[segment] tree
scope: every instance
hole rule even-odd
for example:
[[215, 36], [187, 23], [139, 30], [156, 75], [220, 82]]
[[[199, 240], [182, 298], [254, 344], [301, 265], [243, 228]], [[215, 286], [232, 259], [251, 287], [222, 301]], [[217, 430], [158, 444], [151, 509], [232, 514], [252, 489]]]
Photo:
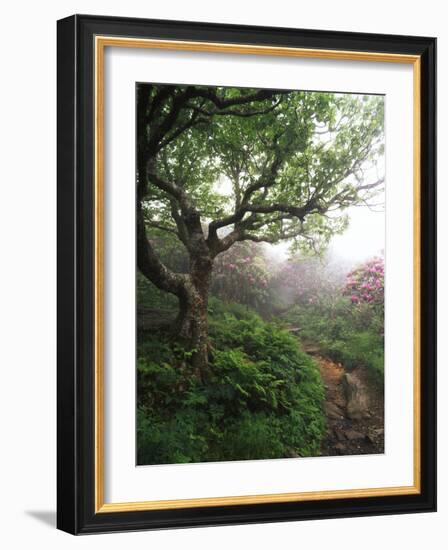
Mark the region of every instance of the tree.
[[[367, 181], [368, 168], [382, 153], [383, 102], [381, 98], [326, 93], [140, 84], [137, 89], [137, 248], [138, 268], [157, 288], [178, 296], [179, 312], [174, 328], [192, 352], [192, 361], [198, 372], [203, 372], [208, 363], [207, 303], [214, 259], [237, 242], [246, 241], [275, 243], [281, 240], [290, 240], [294, 245], [316, 249], [325, 245], [334, 233], [343, 231], [348, 220], [340, 212], [351, 205], [367, 203], [383, 183], [382, 178]], [[153, 230], [173, 235], [184, 245], [189, 261], [188, 273], [173, 272], [162, 262], [151, 240]]]

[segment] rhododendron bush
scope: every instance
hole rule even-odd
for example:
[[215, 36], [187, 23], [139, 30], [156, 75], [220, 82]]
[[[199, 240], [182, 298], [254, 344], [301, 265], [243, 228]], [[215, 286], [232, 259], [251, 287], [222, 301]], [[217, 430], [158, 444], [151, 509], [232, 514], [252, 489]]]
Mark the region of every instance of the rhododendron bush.
[[268, 289], [270, 278], [266, 258], [263, 252], [261, 245], [249, 242], [242, 242], [235, 245], [228, 251], [217, 258], [214, 265], [211, 290], [214, 295], [227, 302], [236, 302], [251, 306], [257, 309], [261, 309], [268, 299]]
[[355, 269], [348, 274], [344, 291], [345, 295], [349, 296], [352, 304], [366, 303], [375, 306], [384, 307], [384, 260], [380, 257], [376, 257]]

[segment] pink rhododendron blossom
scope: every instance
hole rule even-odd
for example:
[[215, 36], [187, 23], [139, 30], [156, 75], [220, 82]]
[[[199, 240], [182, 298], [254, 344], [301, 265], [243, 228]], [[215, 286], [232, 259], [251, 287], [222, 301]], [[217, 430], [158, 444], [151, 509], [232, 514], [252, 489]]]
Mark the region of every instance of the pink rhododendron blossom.
[[384, 262], [383, 258], [374, 258], [354, 270], [347, 275], [345, 286], [343, 293], [350, 296], [350, 300], [352, 304], [366, 303], [381, 306], [384, 304]]

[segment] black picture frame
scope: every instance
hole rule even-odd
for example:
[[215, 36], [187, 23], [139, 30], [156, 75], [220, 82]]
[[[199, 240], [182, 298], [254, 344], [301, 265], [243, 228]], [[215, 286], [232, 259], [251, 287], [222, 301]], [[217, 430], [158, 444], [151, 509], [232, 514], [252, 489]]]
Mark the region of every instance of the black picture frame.
[[[71, 534], [299, 520], [436, 511], [436, 178], [436, 38], [247, 26], [78, 15], [58, 21], [57, 31], [58, 151], [58, 223], [58, 340], [57, 407], [58, 425], [57, 490], [58, 496], [57, 527]], [[94, 96], [94, 39], [96, 35], [284, 47], [416, 55], [421, 59], [421, 190], [421, 270], [420, 274], [421, 402], [421, 482], [419, 494], [362, 497], [307, 501], [195, 507], [175, 509], [120, 511], [95, 513], [95, 391], [94, 387], [95, 243], [94, 171], [95, 157]]]

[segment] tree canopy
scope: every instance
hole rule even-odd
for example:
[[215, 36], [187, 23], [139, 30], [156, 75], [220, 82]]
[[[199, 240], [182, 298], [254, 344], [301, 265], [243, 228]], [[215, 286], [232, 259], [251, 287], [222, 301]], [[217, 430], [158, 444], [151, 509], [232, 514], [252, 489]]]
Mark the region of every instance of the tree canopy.
[[[381, 173], [377, 178], [373, 168], [383, 153], [383, 101], [381, 97], [317, 92], [139, 84], [137, 91], [137, 181], [138, 265], [143, 274], [161, 289], [178, 296], [184, 320], [189, 319], [185, 332], [192, 335], [193, 317], [202, 318], [202, 343], [206, 338], [206, 302], [214, 258], [240, 240], [273, 243], [288, 239], [294, 246], [316, 250], [326, 245], [333, 234], [343, 231], [348, 223], [343, 211], [353, 205], [368, 204], [383, 185]], [[151, 237], [161, 232], [174, 236], [185, 247], [189, 260], [189, 273], [177, 273], [168, 269], [160, 259]]]

